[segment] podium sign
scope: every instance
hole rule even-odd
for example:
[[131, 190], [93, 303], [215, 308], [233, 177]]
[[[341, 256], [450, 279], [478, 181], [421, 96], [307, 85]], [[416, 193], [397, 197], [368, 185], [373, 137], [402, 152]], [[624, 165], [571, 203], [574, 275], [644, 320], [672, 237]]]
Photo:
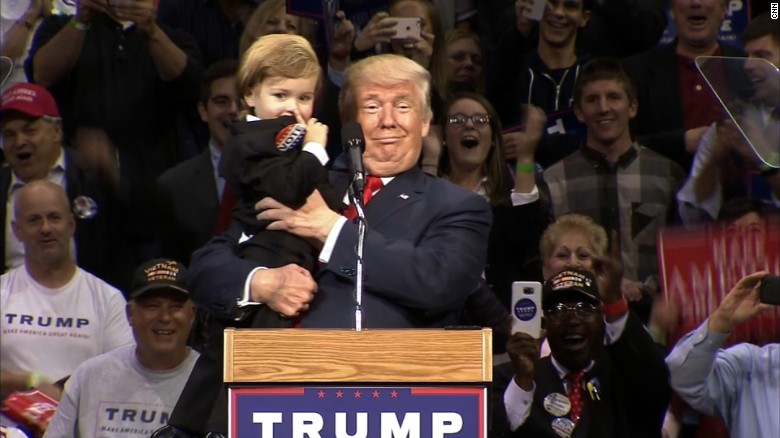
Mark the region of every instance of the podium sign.
[[323, 438], [327, 437], [362, 438], [372, 437], [395, 438], [485, 438], [487, 433], [486, 412], [486, 388], [482, 387], [452, 387], [324, 386], [316, 387], [302, 387], [230, 388], [230, 426], [231, 436], [240, 438], [249, 437], [269, 438], [278, 437]]
[[483, 438], [487, 435], [487, 387], [492, 380], [491, 330], [397, 329], [376, 329], [359, 331], [338, 329], [225, 329], [224, 380], [229, 386], [229, 429], [231, 438]]

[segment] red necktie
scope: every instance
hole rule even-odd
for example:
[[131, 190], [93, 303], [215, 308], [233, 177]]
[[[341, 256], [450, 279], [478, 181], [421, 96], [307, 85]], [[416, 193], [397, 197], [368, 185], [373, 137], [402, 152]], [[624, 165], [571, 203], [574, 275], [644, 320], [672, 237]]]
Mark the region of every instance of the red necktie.
[[[380, 177], [373, 176], [369, 175], [367, 178], [366, 185], [364, 189], [363, 198], [363, 206], [367, 205], [374, 195], [377, 192], [384, 187], [384, 185]], [[357, 211], [354, 205], [350, 204], [344, 212], [343, 215], [350, 220], [353, 220], [357, 215]]]
[[582, 411], [582, 386], [585, 374], [583, 370], [578, 372], [570, 373], [569, 376], [570, 386], [568, 395], [571, 405], [571, 420], [576, 424], [580, 418]]

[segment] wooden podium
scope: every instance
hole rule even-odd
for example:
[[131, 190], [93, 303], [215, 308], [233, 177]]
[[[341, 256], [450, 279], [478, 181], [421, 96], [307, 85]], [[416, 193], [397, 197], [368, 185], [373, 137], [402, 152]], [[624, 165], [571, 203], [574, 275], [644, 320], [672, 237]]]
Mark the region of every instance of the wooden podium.
[[224, 381], [229, 385], [229, 428], [231, 437], [352, 437], [416, 437], [479, 438], [487, 435], [487, 387], [492, 380], [491, 329], [463, 330], [429, 329], [369, 330], [249, 329], [225, 329]]

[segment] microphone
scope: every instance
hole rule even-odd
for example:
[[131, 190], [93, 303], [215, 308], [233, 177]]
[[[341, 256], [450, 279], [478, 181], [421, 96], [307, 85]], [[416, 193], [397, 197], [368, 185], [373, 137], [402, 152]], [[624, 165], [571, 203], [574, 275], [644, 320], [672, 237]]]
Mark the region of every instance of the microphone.
[[363, 193], [365, 186], [365, 173], [363, 163], [362, 154], [365, 148], [364, 135], [360, 124], [355, 121], [350, 121], [343, 125], [341, 131], [342, 145], [349, 158], [351, 179], [350, 190], [350, 196], [356, 205], [356, 211], [361, 220], [357, 221], [358, 230], [356, 250], [356, 273], [354, 294], [355, 304], [354, 314], [356, 331], [363, 331], [363, 295], [364, 289], [363, 256], [363, 247], [366, 230], [366, 224], [362, 212]]
[[342, 145], [349, 158], [350, 165], [351, 185], [354, 195], [358, 200], [362, 200], [365, 184], [365, 173], [363, 165], [362, 154], [365, 148], [364, 137], [362, 129], [359, 123], [355, 121], [350, 121], [343, 126], [341, 131]]

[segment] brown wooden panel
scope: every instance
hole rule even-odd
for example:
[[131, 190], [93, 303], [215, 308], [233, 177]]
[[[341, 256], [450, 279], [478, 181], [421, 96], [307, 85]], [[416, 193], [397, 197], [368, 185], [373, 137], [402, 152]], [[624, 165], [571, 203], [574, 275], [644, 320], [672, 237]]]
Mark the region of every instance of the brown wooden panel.
[[226, 329], [225, 334], [225, 364], [224, 381], [229, 382], [289, 383], [343, 383], [347, 382], [366, 383], [472, 383], [492, 381], [491, 329], [473, 330], [413, 329], [399, 330], [329, 330], [295, 329], [268, 330], [258, 329]]

